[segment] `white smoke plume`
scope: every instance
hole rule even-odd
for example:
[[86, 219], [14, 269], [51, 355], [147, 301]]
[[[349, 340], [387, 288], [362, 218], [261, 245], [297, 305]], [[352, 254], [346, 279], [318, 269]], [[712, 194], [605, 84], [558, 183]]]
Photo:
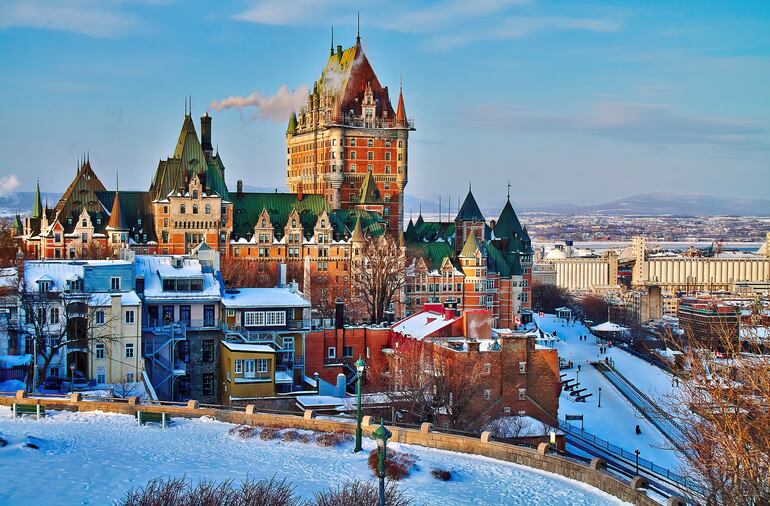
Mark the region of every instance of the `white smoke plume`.
[[15, 191], [21, 184], [18, 178], [15, 174], [11, 174], [0, 177], [0, 196], [4, 197], [9, 195]]
[[266, 119], [277, 122], [285, 122], [291, 113], [299, 111], [300, 107], [305, 104], [309, 90], [308, 86], [304, 85], [294, 90], [290, 91], [286, 85], [282, 85], [274, 95], [266, 96], [258, 91], [253, 91], [249, 96], [231, 96], [218, 101], [212, 101], [208, 110], [238, 109], [242, 112], [247, 112], [249, 108], [256, 108], [247, 115], [249, 120]]

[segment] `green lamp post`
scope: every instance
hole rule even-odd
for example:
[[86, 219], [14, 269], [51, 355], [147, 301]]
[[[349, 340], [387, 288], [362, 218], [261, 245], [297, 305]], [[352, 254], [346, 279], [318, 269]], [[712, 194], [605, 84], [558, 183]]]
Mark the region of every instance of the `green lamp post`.
[[355, 367], [358, 374], [357, 387], [357, 407], [356, 428], [354, 453], [362, 451], [362, 376], [366, 367], [365, 361], [359, 356], [359, 358], [355, 363]]
[[376, 440], [378, 447], [379, 460], [378, 465], [379, 491], [379, 506], [385, 506], [385, 480], [386, 472], [385, 468], [386, 448], [388, 439], [393, 435], [384, 425], [384, 421], [382, 419], [380, 426], [373, 432], [371, 437]]

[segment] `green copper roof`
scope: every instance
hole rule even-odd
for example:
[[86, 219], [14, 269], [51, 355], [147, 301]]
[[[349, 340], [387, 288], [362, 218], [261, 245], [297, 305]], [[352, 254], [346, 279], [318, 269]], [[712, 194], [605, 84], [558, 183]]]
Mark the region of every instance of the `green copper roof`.
[[452, 247], [449, 243], [443, 242], [430, 242], [428, 243], [415, 243], [407, 245], [407, 252], [410, 257], [419, 257], [424, 258], [430, 269], [439, 269], [444, 258], [451, 257], [454, 252]]
[[410, 219], [405, 232], [404, 232], [403, 236], [406, 243], [416, 242], [417, 240], [416, 228], [412, 220]]
[[485, 221], [485, 219], [479, 208], [479, 207], [469, 187], [468, 193], [454, 221]]
[[34, 219], [40, 219], [42, 216], [42, 204], [40, 195], [40, 191], [39, 180], [37, 184], [36, 190], [32, 213], [31, 217]]
[[[152, 213], [152, 196], [150, 192], [138, 191], [120, 191], [119, 197], [122, 225], [129, 232], [129, 236], [136, 242], [144, 242], [144, 235], [148, 236], [146, 241], [157, 241]], [[112, 191], [96, 192], [99, 200], [107, 209], [111, 209], [117, 192]], [[100, 232], [107, 224], [102, 213], [89, 213], [91, 220], [96, 232]], [[102, 217], [102, 225], [96, 223], [96, 217]]]
[[380, 193], [376, 185], [372, 171], [369, 171], [363, 182], [360, 192], [358, 203], [361, 204], [381, 204], [383, 201]]
[[455, 235], [455, 224], [452, 222], [420, 222], [420, 217], [418, 217], [418, 221], [415, 227], [416, 240], [431, 242], [438, 240], [448, 241]]
[[293, 134], [296, 130], [298, 122], [297, 117], [295, 112], [292, 112], [288, 122], [287, 131], [285, 131], [289, 134]]

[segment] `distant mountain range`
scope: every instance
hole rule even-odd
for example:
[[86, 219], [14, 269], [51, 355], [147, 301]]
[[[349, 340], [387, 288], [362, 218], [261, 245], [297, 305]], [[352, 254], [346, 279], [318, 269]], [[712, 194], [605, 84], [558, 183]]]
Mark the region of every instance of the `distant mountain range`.
[[534, 206], [524, 206], [522, 211], [537, 212], [547, 212], [559, 214], [592, 214], [638, 216], [662, 216], [666, 215], [685, 216], [770, 216], [770, 199], [728, 198], [710, 195], [663, 193], [650, 193], [634, 195], [605, 203], [592, 205], [554, 204], [549, 204]]
[[[586, 205], [578, 205], [566, 203], [556, 203], [536, 205], [517, 205], [517, 212], [540, 212], [560, 214], [591, 214], [637, 216], [770, 216], [770, 199], [727, 198], [709, 195], [662, 193], [651, 193], [635, 195], [600, 204]], [[16, 192], [11, 195], [0, 196], [0, 216], [5, 216], [28, 213], [32, 208], [34, 200], [34, 192]], [[429, 198], [406, 195], [405, 200], [405, 214], [408, 221], [411, 209], [415, 219], [421, 206], [424, 213], [438, 214], [438, 198]], [[40, 195], [45, 202], [47, 196], [50, 207], [54, 206], [60, 197], [60, 193], [44, 193]], [[275, 188], [259, 187], [244, 185], [244, 191], [274, 192]], [[484, 207], [483, 212], [490, 217], [495, 217], [501, 210]], [[453, 219], [457, 212], [457, 202], [453, 201], [448, 219]], [[442, 219], [446, 221], [448, 208], [447, 203], [443, 201], [442, 210]], [[278, 192], [283, 192], [287, 189], [279, 187]], [[483, 197], [476, 196], [482, 204]]]

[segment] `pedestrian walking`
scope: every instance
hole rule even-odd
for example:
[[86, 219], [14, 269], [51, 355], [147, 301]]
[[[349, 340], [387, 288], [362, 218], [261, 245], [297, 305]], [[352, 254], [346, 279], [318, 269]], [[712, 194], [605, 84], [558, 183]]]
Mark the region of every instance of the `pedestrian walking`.
[[641, 429], [639, 425], [637, 424], [635, 429], [636, 435], [640, 435], [641, 433]]

